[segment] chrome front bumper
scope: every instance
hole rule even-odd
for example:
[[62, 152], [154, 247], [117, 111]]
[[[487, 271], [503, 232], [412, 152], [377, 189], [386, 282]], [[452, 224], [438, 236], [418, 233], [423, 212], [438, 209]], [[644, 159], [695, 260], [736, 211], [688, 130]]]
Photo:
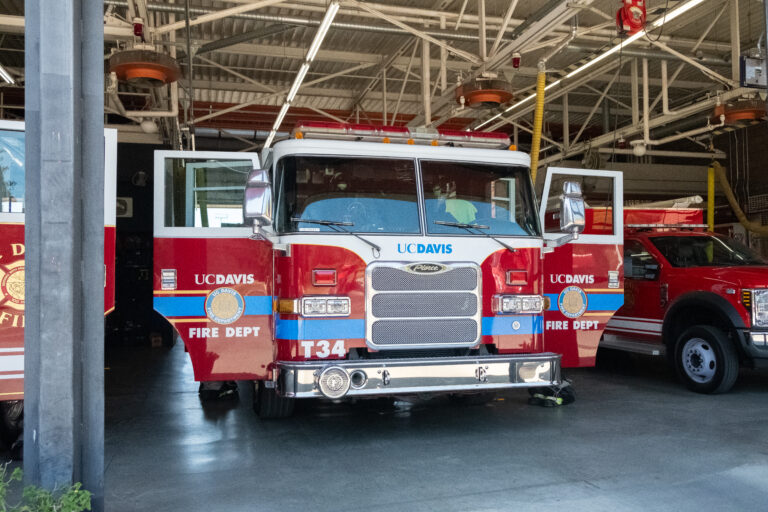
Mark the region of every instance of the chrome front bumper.
[[[559, 354], [545, 353], [516, 355], [468, 357], [400, 359], [379, 359], [299, 362], [285, 361], [278, 362], [278, 391], [282, 396], [298, 398], [328, 397], [332, 398], [441, 392], [479, 392], [498, 389], [557, 385], [561, 383]], [[322, 373], [333, 368], [336, 374], [351, 376], [348, 390], [340, 396], [330, 396], [322, 391], [319, 381]]]

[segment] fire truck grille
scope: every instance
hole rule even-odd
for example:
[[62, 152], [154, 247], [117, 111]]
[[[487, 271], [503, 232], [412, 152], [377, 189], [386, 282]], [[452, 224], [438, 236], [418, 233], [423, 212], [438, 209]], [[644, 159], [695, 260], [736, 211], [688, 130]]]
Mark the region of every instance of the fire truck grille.
[[442, 271], [431, 273], [420, 273], [410, 270], [407, 262], [374, 262], [368, 268], [366, 274], [366, 338], [370, 347], [377, 349], [427, 349], [456, 347], [469, 348], [479, 343], [481, 318], [480, 301], [481, 292], [479, 267], [472, 263], [452, 263]]
[[461, 267], [436, 274], [417, 274], [397, 268], [386, 266], [372, 268], [371, 277], [371, 285], [375, 291], [416, 291], [433, 290], [437, 291], [444, 290], [475, 290], [478, 285], [478, 269], [471, 267]]
[[372, 314], [378, 318], [394, 318], [451, 317], [472, 317], [477, 311], [477, 296], [472, 293], [436, 293], [422, 294], [391, 293], [374, 295], [372, 302]]
[[438, 344], [458, 344], [469, 345], [474, 344], [477, 337], [477, 322], [471, 319], [449, 319], [447, 320], [424, 320], [378, 321], [374, 322], [372, 327], [373, 337], [378, 345], [391, 346]]

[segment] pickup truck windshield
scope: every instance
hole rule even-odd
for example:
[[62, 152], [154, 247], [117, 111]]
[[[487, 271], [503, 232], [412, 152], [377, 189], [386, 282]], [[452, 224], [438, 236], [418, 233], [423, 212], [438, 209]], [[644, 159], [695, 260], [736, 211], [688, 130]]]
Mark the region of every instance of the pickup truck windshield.
[[703, 235], [701, 236], [671, 236], [651, 237], [652, 242], [673, 267], [690, 267], [763, 265], [767, 263], [747, 248], [733, 240], [717, 236]]
[[304, 222], [299, 219], [328, 221], [332, 223], [349, 223], [347, 230], [358, 233], [420, 233], [418, 203], [414, 161], [408, 159], [320, 156], [286, 156], [279, 161], [276, 180], [277, 198], [276, 223], [279, 232], [336, 232], [332, 225]]
[[535, 211], [528, 172], [526, 167], [478, 163], [421, 160], [421, 164], [428, 234], [468, 234], [460, 225], [474, 225], [483, 226], [482, 231], [489, 235], [526, 236], [536, 236], [541, 233]]

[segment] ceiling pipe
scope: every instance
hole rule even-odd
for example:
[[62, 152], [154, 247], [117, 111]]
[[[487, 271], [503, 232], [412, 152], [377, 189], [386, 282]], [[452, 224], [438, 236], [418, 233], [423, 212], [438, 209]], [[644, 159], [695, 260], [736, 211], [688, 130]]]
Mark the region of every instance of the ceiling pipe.
[[712, 125], [708, 120], [706, 126], [680, 133], [655, 140], [650, 139], [649, 114], [649, 94], [648, 59], [642, 59], [642, 81], [643, 103], [643, 138], [640, 140], [634, 140], [629, 143], [633, 146], [633, 154], [639, 157], [646, 155], [648, 146], [657, 146], [662, 145], [682, 139], [710, 132], [725, 125], [725, 115], [720, 115], [720, 124]]
[[[726, 159], [726, 154], [720, 151], [710, 152], [673, 151], [659, 150], [650, 149], [646, 151], [645, 155], [650, 156], [667, 157], [671, 158], [702, 159], [708, 160], [717, 159]], [[633, 149], [610, 148], [602, 147], [597, 149], [600, 154], [615, 154], [634, 155]]]
[[[655, 59], [668, 60], [670, 59], [678, 61], [683, 61], [676, 56], [660, 51], [656, 51], [637, 48], [622, 48], [622, 55], [626, 57], [631, 57]], [[730, 61], [725, 59], [709, 55], [699, 57], [695, 55], [694, 60], [700, 63], [714, 66], [731, 67]], [[595, 53], [601, 51], [600, 47], [576, 43], [568, 46], [567, 51], [572, 51], [591, 52]]]

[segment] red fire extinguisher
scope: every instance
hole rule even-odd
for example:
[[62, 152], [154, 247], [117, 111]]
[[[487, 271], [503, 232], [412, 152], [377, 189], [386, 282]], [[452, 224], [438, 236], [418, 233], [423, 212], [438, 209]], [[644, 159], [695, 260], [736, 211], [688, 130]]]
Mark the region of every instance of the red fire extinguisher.
[[646, 20], [646, 11], [645, 0], [622, 0], [623, 5], [617, 12], [616, 21], [619, 33], [632, 35], [644, 29]]

